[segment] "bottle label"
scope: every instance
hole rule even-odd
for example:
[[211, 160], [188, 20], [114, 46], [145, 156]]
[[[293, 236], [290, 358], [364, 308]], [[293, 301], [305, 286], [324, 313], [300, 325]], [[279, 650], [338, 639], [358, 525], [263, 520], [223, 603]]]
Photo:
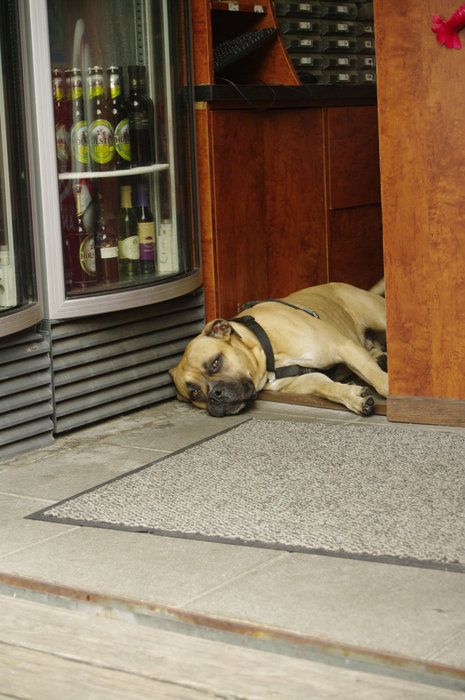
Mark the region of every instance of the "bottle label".
[[138, 236], [140, 247], [140, 260], [154, 260], [155, 224], [155, 223], [153, 222], [138, 222]]
[[132, 126], [136, 131], [141, 130], [148, 130], [150, 125], [149, 118], [148, 114], [146, 112], [142, 113], [135, 112], [131, 115], [132, 121]]
[[129, 121], [126, 117], [117, 124], [115, 131], [115, 145], [117, 153], [124, 159], [127, 161], [131, 160], [130, 144], [129, 125]]
[[89, 147], [92, 160], [98, 163], [103, 164], [109, 163], [113, 159], [115, 147], [114, 140], [114, 133], [110, 123], [102, 118], [91, 122], [89, 133]]
[[79, 258], [81, 267], [86, 274], [90, 276], [95, 276], [96, 271], [95, 254], [94, 241], [92, 237], [86, 236], [82, 241], [80, 245], [79, 252]]
[[81, 98], [83, 94], [82, 84], [79, 80], [78, 82], [74, 81], [76, 82], [72, 82], [71, 89], [71, 99], [73, 100], [77, 100]]
[[87, 121], [79, 121], [72, 127], [71, 136], [71, 147], [73, 155], [79, 163], [88, 164], [88, 138]]
[[111, 98], [114, 99], [121, 95], [121, 87], [119, 83], [112, 82], [110, 86], [110, 90]]
[[89, 98], [91, 99], [95, 97], [97, 97], [104, 94], [104, 88], [102, 79], [97, 78], [94, 82], [94, 83], [90, 85], [89, 92]]
[[58, 102], [64, 98], [64, 91], [61, 77], [58, 77], [53, 79], [53, 88], [54, 98], [55, 102]]
[[138, 260], [140, 256], [139, 243], [138, 236], [131, 236], [119, 241], [119, 250], [120, 258], [123, 259]]
[[101, 259], [109, 259], [118, 257], [118, 247], [114, 246], [115, 247], [103, 247], [99, 248], [99, 251]]

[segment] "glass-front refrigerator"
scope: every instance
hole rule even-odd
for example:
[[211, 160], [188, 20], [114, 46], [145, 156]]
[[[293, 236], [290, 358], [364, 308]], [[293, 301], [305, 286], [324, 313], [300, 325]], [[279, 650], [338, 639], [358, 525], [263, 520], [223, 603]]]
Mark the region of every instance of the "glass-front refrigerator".
[[34, 124], [37, 159], [36, 179], [41, 210], [44, 295], [47, 319], [69, 319], [126, 309], [135, 309], [188, 293], [201, 285], [196, 226], [195, 181], [191, 82], [189, 2], [172, 0], [29, 0], [25, 6], [29, 29], [29, 59], [33, 77]]
[[17, 2], [7, 0], [0, 4], [0, 337], [2, 338], [31, 326], [42, 319], [40, 269], [37, 252], [37, 226], [34, 195], [34, 181], [31, 177], [32, 167], [32, 143], [27, 139], [30, 132], [27, 75], [24, 70], [21, 38], [22, 34], [22, 18]]
[[31, 123], [30, 87], [26, 53], [24, 16], [22, 5], [15, 0], [1, 0], [0, 5], [0, 460], [20, 452], [44, 446], [53, 441], [52, 396], [49, 341], [40, 328], [43, 317], [38, 231]]
[[[13, 364], [21, 382], [23, 407], [0, 401], [0, 428], [11, 445], [4, 454], [21, 451], [20, 441], [32, 433], [45, 432], [42, 439], [176, 396], [168, 370], [178, 362], [188, 341], [199, 332], [205, 320], [198, 244], [190, 16], [187, 0], [2, 0], [0, 105], [0, 336], [20, 329], [2, 325], [18, 310], [31, 313], [25, 323], [33, 334], [18, 352], [24, 354], [23, 372], [17, 365], [8, 334], [0, 351], [0, 368], [5, 359], [5, 376], [11, 376]], [[35, 411], [40, 428], [23, 410], [39, 403]], [[40, 366], [34, 367], [30, 357], [41, 352]], [[37, 373], [37, 391], [32, 382], [32, 370]]]

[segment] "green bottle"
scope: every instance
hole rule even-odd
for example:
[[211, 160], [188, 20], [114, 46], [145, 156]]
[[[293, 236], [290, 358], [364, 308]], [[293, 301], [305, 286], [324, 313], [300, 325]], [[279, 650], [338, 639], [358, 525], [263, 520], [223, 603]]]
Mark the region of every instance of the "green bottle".
[[138, 224], [136, 214], [132, 207], [131, 194], [131, 187], [126, 185], [120, 187], [121, 202], [119, 220], [119, 266], [120, 280], [130, 280], [140, 275], [140, 250], [137, 226]]

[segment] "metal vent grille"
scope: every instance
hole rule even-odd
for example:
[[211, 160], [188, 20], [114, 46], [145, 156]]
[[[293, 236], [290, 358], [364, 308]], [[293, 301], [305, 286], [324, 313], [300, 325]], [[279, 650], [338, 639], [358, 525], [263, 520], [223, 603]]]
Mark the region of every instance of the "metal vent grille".
[[0, 340], [0, 459], [6, 459], [12, 456], [48, 445], [53, 442], [53, 413], [50, 362], [50, 344], [48, 335], [42, 331], [28, 330]]
[[51, 324], [52, 365], [55, 402], [55, 432], [60, 433], [176, 396], [175, 389], [168, 372], [180, 359], [188, 341], [200, 332], [204, 324], [204, 299], [202, 291], [136, 310], [129, 310], [87, 318]]

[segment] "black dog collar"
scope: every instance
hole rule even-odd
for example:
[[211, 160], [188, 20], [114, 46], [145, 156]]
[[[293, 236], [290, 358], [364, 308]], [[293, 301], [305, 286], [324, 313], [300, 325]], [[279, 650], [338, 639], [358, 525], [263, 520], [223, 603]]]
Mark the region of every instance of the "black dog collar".
[[[265, 353], [266, 359], [266, 369], [270, 372], [274, 372], [276, 379], [298, 376], [322, 370], [317, 370], [310, 368], [297, 365], [286, 366], [279, 368], [275, 368], [274, 355], [271, 343], [265, 331], [252, 315], [246, 315], [230, 319], [231, 321], [241, 323], [251, 330], [257, 337]], [[279, 300], [270, 299], [265, 301], [277, 301], [293, 308], [304, 311], [316, 318], [319, 318], [316, 313], [305, 308], [298, 307]], [[262, 302], [252, 302], [243, 306], [244, 310], [245, 309]]]
[[268, 336], [260, 324], [250, 315], [247, 315], [231, 319], [231, 321], [241, 323], [251, 330], [257, 337], [266, 355], [266, 369], [271, 372], [275, 372], [274, 353]]

